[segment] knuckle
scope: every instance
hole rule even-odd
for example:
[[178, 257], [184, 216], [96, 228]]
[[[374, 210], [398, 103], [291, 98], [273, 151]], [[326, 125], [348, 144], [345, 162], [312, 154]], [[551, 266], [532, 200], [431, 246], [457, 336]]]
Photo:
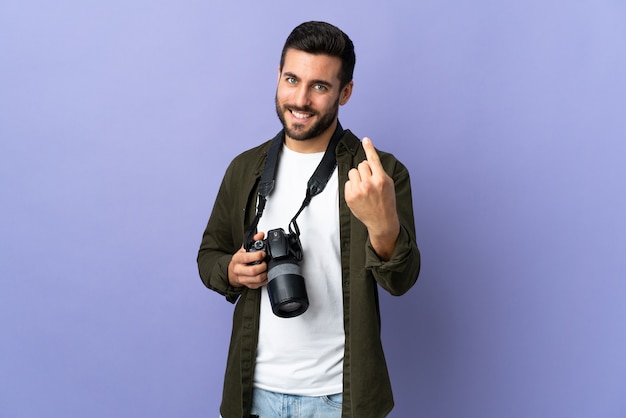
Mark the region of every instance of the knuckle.
[[375, 188], [378, 189], [382, 189], [385, 185], [385, 179], [381, 177], [375, 177], [377, 178], [373, 178], [372, 182]]

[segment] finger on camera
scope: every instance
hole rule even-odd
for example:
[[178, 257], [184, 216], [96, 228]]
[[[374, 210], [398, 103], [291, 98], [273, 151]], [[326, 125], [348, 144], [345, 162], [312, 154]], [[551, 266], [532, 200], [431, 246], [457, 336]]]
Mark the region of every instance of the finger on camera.
[[265, 260], [266, 256], [266, 255], [265, 251], [252, 251], [254, 252], [249, 252], [245, 253], [245, 257], [244, 255], [245, 261], [243, 261], [247, 264], [254, 263], [259, 263]]
[[241, 280], [246, 283], [244, 284], [249, 287], [253, 286], [256, 287], [260, 287], [266, 284], [267, 282], [267, 273], [264, 271], [262, 271], [257, 274], [246, 276], [244, 277], [246, 278]]
[[254, 263], [248, 263], [245, 268], [247, 272], [245, 272], [247, 276], [258, 276], [264, 274], [267, 270], [267, 264], [266, 262], [261, 260], [260, 262]]

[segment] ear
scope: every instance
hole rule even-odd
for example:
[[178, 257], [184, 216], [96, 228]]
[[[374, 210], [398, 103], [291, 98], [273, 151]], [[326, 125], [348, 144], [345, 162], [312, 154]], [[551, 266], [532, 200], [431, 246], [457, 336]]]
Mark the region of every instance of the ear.
[[340, 97], [339, 104], [343, 106], [344, 105], [348, 102], [351, 96], [353, 88], [353, 81], [350, 81], [342, 90], [340, 94]]

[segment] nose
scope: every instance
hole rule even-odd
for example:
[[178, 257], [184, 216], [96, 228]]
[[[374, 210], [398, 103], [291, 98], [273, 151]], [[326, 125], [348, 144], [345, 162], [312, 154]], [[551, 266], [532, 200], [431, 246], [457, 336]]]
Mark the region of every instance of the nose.
[[308, 107], [311, 103], [310, 101], [309, 90], [306, 86], [300, 85], [294, 90], [293, 100], [294, 104], [298, 107], [303, 108]]

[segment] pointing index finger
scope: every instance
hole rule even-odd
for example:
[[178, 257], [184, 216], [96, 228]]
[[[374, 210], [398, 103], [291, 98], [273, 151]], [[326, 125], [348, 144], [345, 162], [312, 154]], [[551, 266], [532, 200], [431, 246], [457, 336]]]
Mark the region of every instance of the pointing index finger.
[[378, 155], [370, 138], [369, 137], [365, 137], [362, 142], [363, 147], [366, 155], [367, 161], [369, 162], [373, 169], [381, 169], [382, 171], [382, 166]]

